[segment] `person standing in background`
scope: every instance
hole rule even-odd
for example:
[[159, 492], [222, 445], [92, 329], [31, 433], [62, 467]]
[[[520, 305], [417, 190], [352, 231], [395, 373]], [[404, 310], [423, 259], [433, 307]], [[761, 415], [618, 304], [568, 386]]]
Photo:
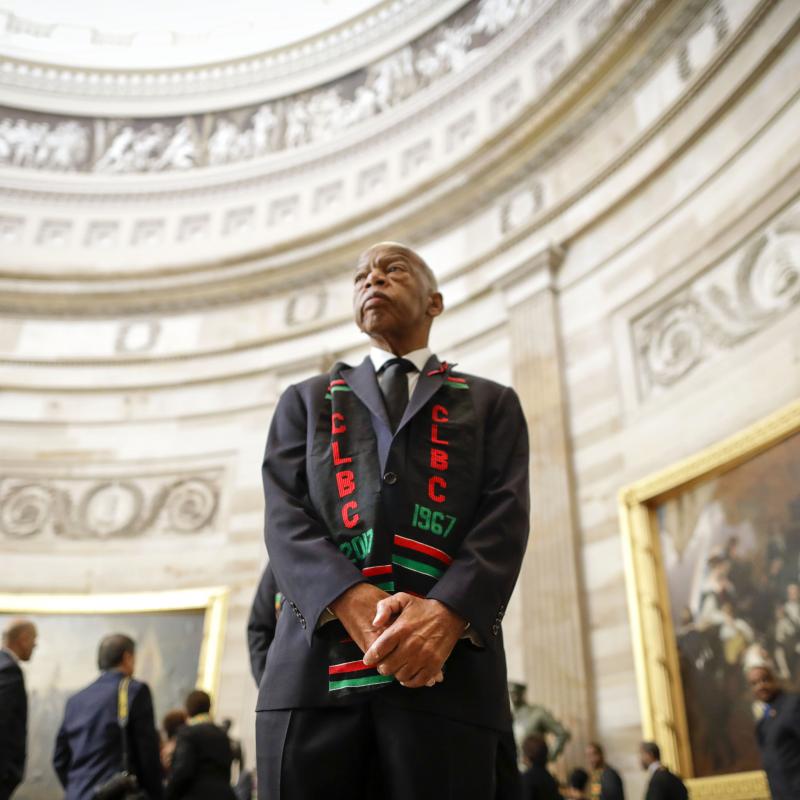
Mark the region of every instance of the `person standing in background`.
[[14, 619], [9, 622], [3, 632], [0, 653], [0, 800], [7, 800], [22, 781], [25, 767], [27, 736], [27, 697], [23, 674], [19, 664], [30, 659], [36, 645], [37, 631], [34, 623], [23, 619]]
[[624, 793], [623, 784], [619, 773], [606, 763], [603, 749], [597, 742], [591, 742], [586, 749], [587, 759], [591, 768], [590, 800], [624, 800]]
[[747, 678], [754, 696], [763, 706], [762, 714], [756, 725], [756, 737], [773, 800], [797, 800], [800, 796], [800, 695], [782, 691], [772, 670], [766, 663], [749, 668]]
[[522, 744], [523, 761], [528, 767], [522, 776], [522, 800], [559, 800], [560, 796], [558, 785], [555, 779], [547, 769], [548, 755], [548, 746], [544, 737], [538, 734], [531, 734], [525, 738]]
[[640, 761], [642, 768], [649, 773], [650, 778], [644, 800], [688, 800], [688, 791], [682, 780], [660, 763], [660, 749], [655, 742], [644, 741], [640, 746]]
[[163, 738], [160, 749], [160, 758], [164, 775], [166, 778], [171, 768], [172, 760], [175, 748], [177, 732], [186, 722], [188, 717], [184, 708], [175, 708], [166, 713], [162, 721]]
[[214, 723], [210, 713], [211, 705], [210, 695], [201, 690], [194, 690], [186, 698], [185, 706], [188, 717], [187, 723], [178, 730], [172, 764], [165, 791], [165, 800], [237, 800], [230, 783], [232, 756], [230, 740], [226, 732]]
[[252, 674], [257, 687], [260, 685], [266, 662], [268, 650], [274, 638], [278, 619], [280, 615], [283, 602], [283, 596], [279, 589], [271, 566], [267, 564], [262, 574], [252, 605], [247, 625], [247, 638]]
[[[140, 788], [153, 800], [160, 800], [162, 793], [161, 765], [159, 758], [159, 739], [155, 724], [151, 692], [147, 684], [132, 678], [135, 666], [135, 641], [123, 634], [111, 634], [102, 640], [98, 649], [98, 665], [102, 675], [67, 701], [63, 721], [57, 735], [52, 765], [65, 791], [65, 800], [88, 800], [95, 790], [121, 771], [123, 766], [123, 735], [126, 736], [129, 771], [135, 774]], [[124, 679], [128, 679], [127, 694], [127, 724], [124, 731], [119, 724], [120, 687]]]

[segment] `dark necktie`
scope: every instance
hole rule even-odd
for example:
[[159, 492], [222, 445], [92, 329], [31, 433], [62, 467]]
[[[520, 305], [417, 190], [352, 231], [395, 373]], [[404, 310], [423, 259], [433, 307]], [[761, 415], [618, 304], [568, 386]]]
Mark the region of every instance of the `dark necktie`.
[[396, 430], [405, 410], [409, 399], [407, 374], [411, 371], [416, 371], [414, 364], [406, 358], [393, 358], [384, 363], [378, 375], [379, 384], [382, 392], [392, 431]]

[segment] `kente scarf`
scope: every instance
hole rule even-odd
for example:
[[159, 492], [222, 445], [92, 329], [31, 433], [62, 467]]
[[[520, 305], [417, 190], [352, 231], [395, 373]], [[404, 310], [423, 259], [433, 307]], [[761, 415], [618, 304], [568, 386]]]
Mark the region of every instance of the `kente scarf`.
[[[333, 543], [360, 569], [366, 580], [389, 593], [401, 591], [425, 597], [451, 564], [470, 525], [479, 497], [477, 464], [481, 461], [474, 408], [468, 379], [455, 375], [446, 363], [427, 374], [442, 375], [442, 384], [410, 421], [399, 430], [391, 446], [386, 475], [381, 475], [376, 439], [370, 413], [340, 375], [344, 364], [334, 365], [325, 396], [325, 408], [317, 422], [308, 472], [311, 500], [326, 525]], [[329, 657], [328, 689], [335, 698], [380, 688], [395, 679], [363, 664], [361, 652], [337, 619], [321, 627], [319, 634], [328, 641]]]

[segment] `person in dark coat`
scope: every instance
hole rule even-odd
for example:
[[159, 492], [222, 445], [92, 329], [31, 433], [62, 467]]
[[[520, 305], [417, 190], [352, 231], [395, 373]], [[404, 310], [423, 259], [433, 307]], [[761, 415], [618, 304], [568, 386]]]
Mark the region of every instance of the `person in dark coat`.
[[645, 800], [688, 800], [688, 791], [682, 780], [660, 763], [660, 750], [656, 742], [643, 742], [640, 746], [640, 761], [643, 769], [651, 775], [645, 795]]
[[171, 771], [165, 790], [165, 800], [237, 800], [230, 783], [232, 758], [231, 744], [227, 733], [213, 722], [210, 713], [211, 703], [210, 696], [202, 690], [194, 690], [187, 697], [185, 705], [188, 717], [187, 723], [178, 730]]
[[494, 797], [499, 740], [511, 724], [501, 623], [519, 573], [529, 531], [529, 461], [527, 428], [521, 404], [513, 389], [481, 377], [458, 372], [431, 352], [428, 341], [431, 325], [445, 308], [433, 272], [420, 256], [401, 244], [385, 241], [364, 251], [352, 272], [355, 325], [371, 340], [371, 351], [360, 364], [337, 363], [329, 371], [287, 387], [273, 412], [262, 469], [266, 506], [266, 544], [278, 584], [287, 597], [259, 688], [256, 729], [258, 784], [262, 798], [343, 798], [368, 788], [368, 796], [420, 799], [441, 796]]
[[528, 767], [522, 776], [522, 800], [559, 800], [560, 796], [557, 782], [547, 769], [548, 755], [548, 746], [543, 736], [536, 734], [526, 736], [522, 744], [523, 760]]
[[273, 641], [283, 602], [283, 596], [279, 589], [271, 566], [268, 563], [263, 572], [252, 604], [247, 626], [247, 638], [251, 667], [251, 671], [257, 686], [260, 685], [266, 662], [268, 650]]
[[756, 737], [773, 800], [797, 800], [800, 796], [800, 695], [782, 691], [772, 669], [764, 664], [748, 669], [747, 678], [755, 698], [763, 704], [763, 712], [756, 725]]
[[592, 771], [590, 794], [591, 800], [624, 800], [624, 793], [623, 784], [619, 773], [606, 763], [603, 748], [596, 742], [591, 742], [586, 749], [586, 756]]
[[25, 767], [27, 732], [27, 697], [20, 662], [29, 660], [36, 645], [37, 632], [34, 624], [27, 620], [14, 619], [9, 622], [3, 633], [0, 654], [0, 800], [7, 800], [22, 781]]
[[590, 800], [588, 793], [589, 781], [589, 774], [582, 768], [578, 767], [571, 770], [567, 780], [565, 797], [571, 800]]
[[127, 747], [130, 772], [134, 773], [141, 788], [151, 800], [159, 800], [162, 796], [161, 767], [159, 757], [159, 739], [155, 724], [151, 692], [148, 685], [132, 678], [135, 664], [135, 641], [123, 634], [112, 634], [102, 639], [98, 652], [98, 666], [102, 673], [94, 682], [67, 700], [63, 721], [57, 735], [53, 760], [54, 769], [65, 791], [65, 800], [85, 800], [92, 797], [94, 790], [122, 770], [122, 733], [118, 723], [118, 704], [119, 688], [123, 678], [129, 678], [128, 695]]

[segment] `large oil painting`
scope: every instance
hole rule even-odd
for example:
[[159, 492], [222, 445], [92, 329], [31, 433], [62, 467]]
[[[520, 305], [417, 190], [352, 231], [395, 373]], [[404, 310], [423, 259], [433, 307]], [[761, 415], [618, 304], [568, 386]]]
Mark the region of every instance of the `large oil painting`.
[[636, 643], [640, 695], [645, 719], [643, 735], [663, 741], [670, 765], [691, 780], [693, 797], [768, 798], [754, 732], [759, 706], [753, 700], [745, 677], [748, 665], [770, 663], [788, 690], [800, 690], [800, 404], [795, 404], [683, 462], [623, 490], [620, 501], [625, 531], [631, 617]]
[[790, 690], [800, 688], [800, 433], [720, 476], [701, 483], [657, 507], [658, 525], [680, 666], [695, 776], [702, 777], [761, 768], [753, 732], [753, 703], [745, 676], [746, 665], [769, 660]]
[[29, 702], [28, 754], [25, 780], [14, 795], [15, 800], [59, 800], [63, 793], [51, 766], [53, 747], [67, 698], [97, 678], [97, 644], [108, 633], [125, 633], [137, 642], [135, 676], [147, 682], [152, 690], [157, 724], [167, 711], [182, 704], [187, 693], [198, 685], [213, 691], [221, 641], [219, 601], [225, 596], [216, 589], [187, 592], [150, 593], [146, 595], [48, 596], [0, 596], [0, 629], [11, 616], [23, 615], [36, 623], [39, 642], [30, 662], [24, 666]]

